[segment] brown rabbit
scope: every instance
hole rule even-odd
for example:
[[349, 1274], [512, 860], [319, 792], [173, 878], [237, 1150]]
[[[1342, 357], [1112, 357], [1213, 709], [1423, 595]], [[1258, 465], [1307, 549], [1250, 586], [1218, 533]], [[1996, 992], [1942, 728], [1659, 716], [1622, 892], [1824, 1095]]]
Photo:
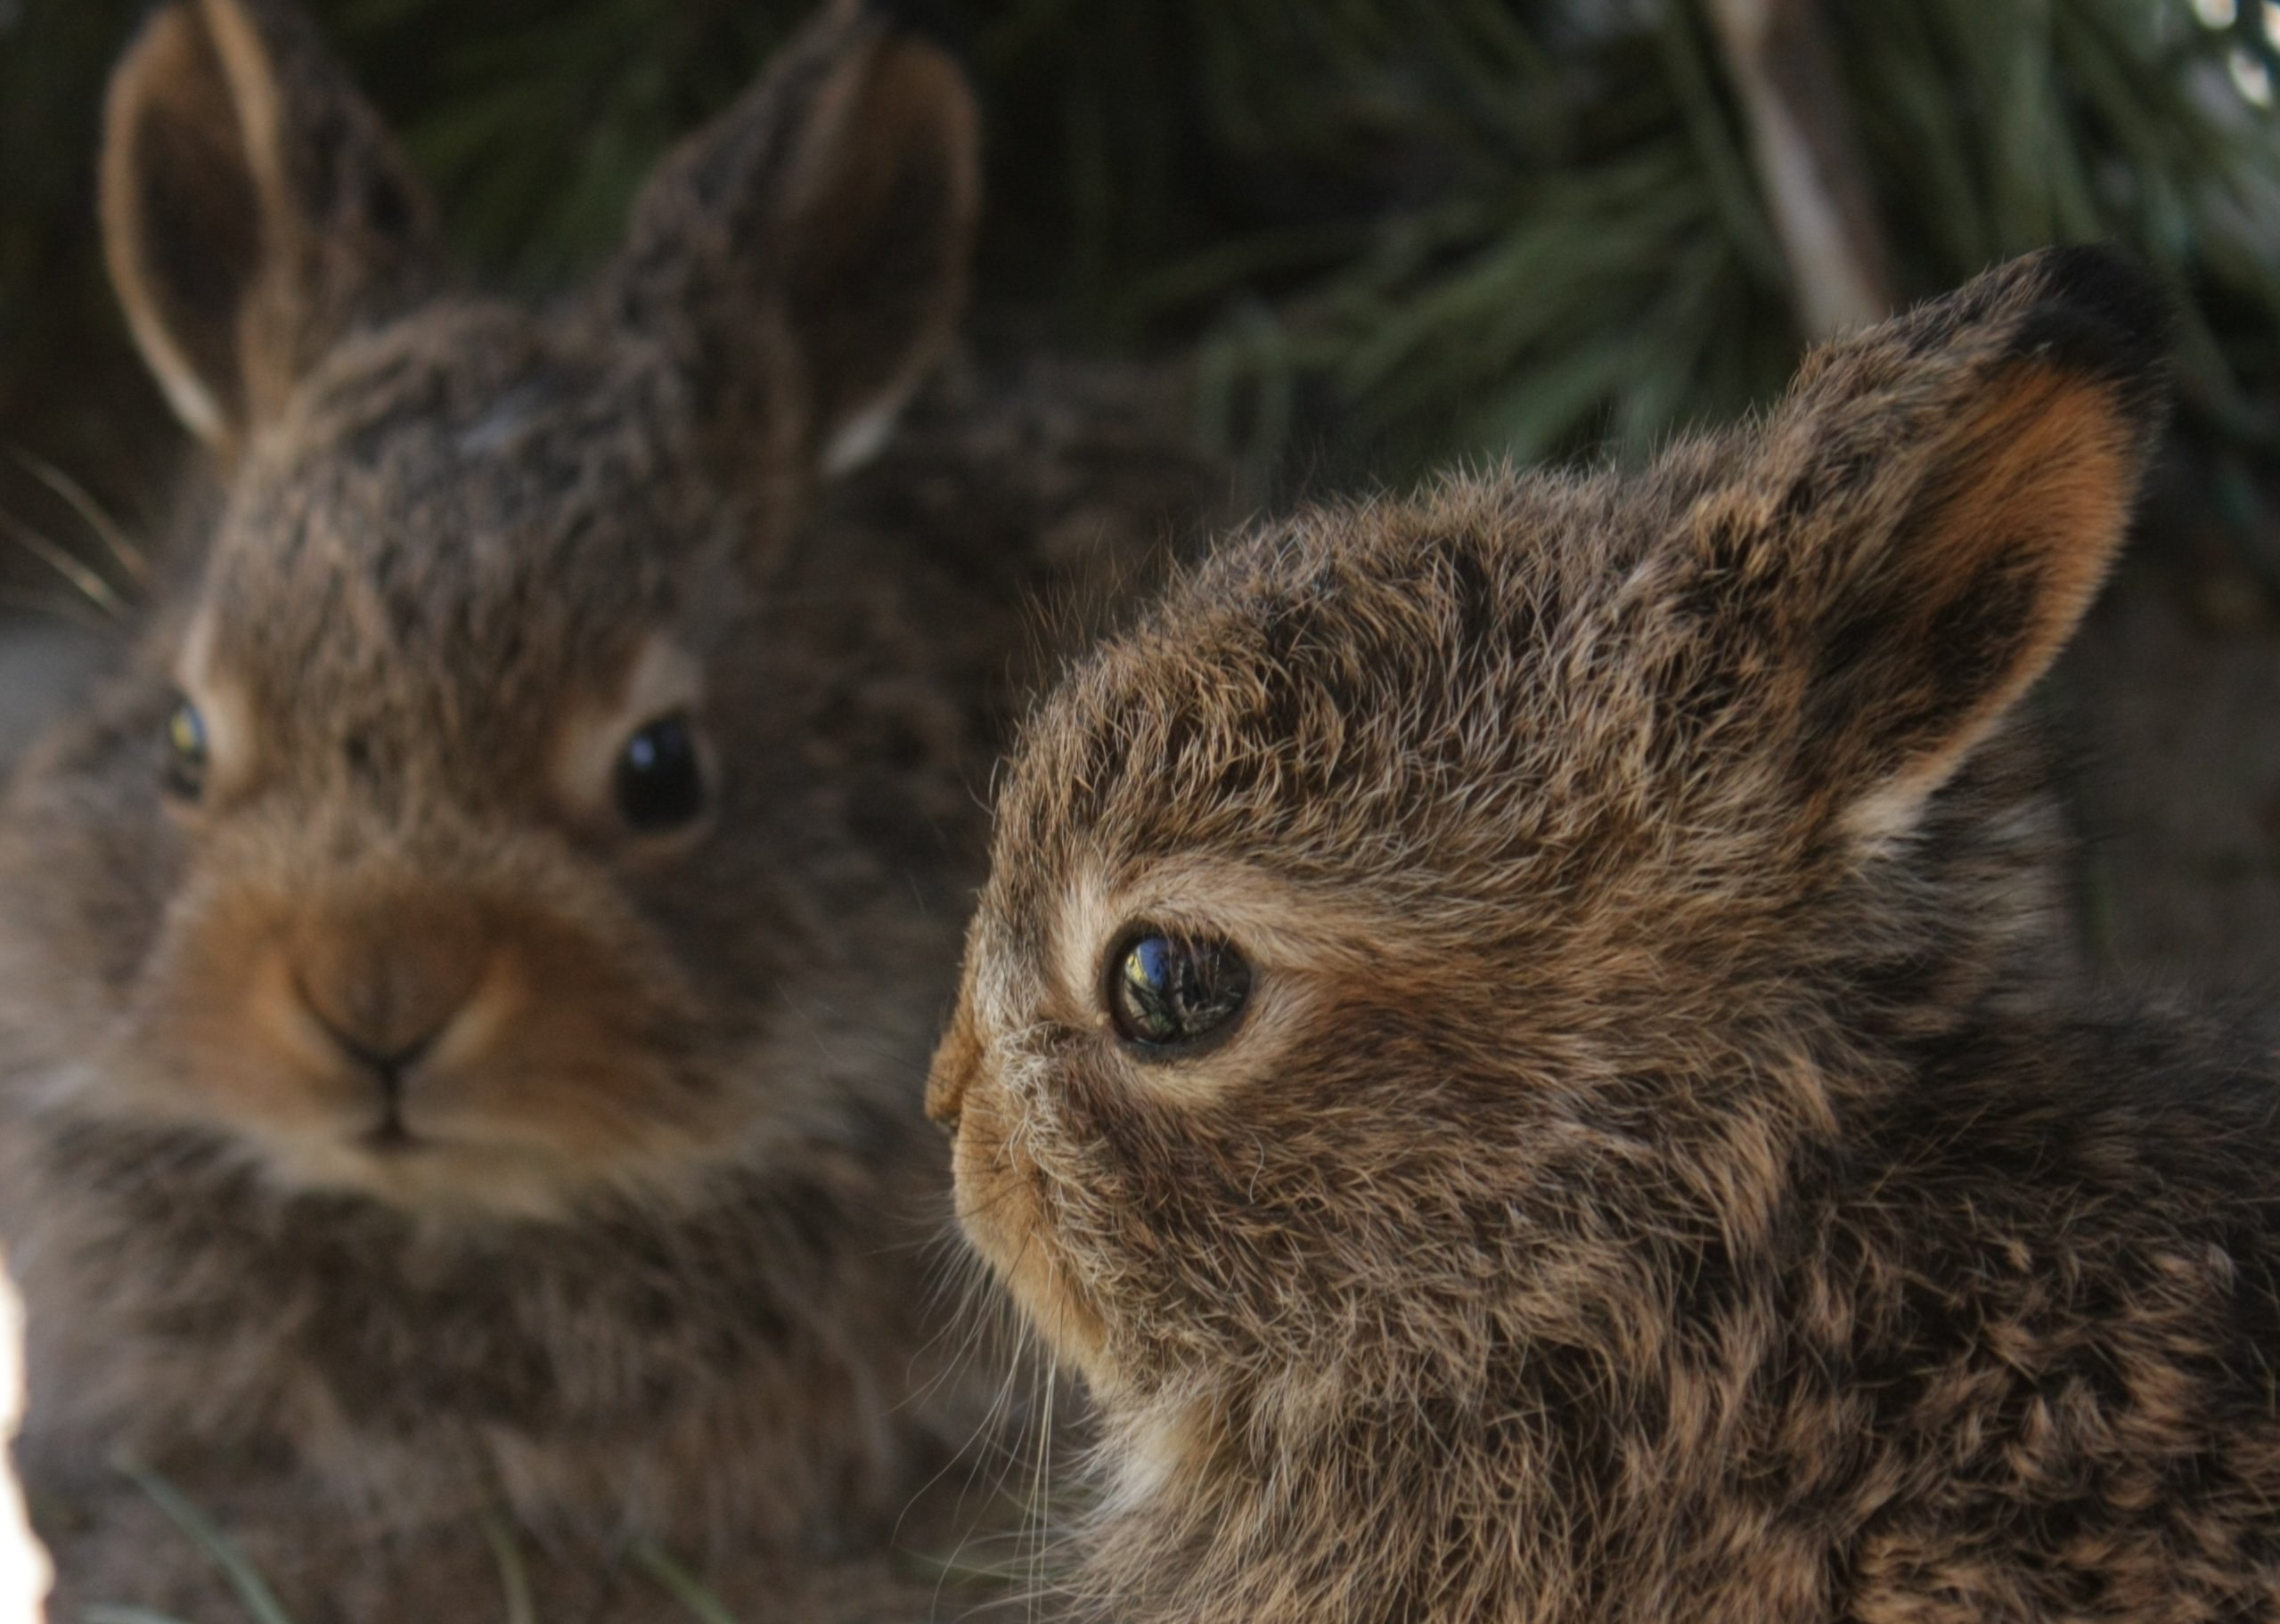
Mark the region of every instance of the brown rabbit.
[[[125, 666], [26, 762], [0, 811], [0, 1225], [30, 1311], [30, 1416], [21, 1451], [64, 1573], [59, 1618], [85, 1600], [176, 1606], [171, 1579], [110, 1585], [169, 1536], [146, 1514], [88, 1511], [122, 1450], [235, 1508], [245, 1474], [334, 1531], [466, 1530], [494, 1503], [554, 1540], [590, 1534], [783, 1556], [857, 1541], [892, 1517], [971, 1421], [929, 1309], [928, 1241], [947, 1209], [947, 1177], [920, 1097], [983, 843], [977, 800], [1028, 643], [1022, 603], [1122, 569], [1202, 483], [1174, 457], [1131, 459], [1076, 494], [1029, 463], [1115, 459], [1121, 425], [969, 385], [805, 525], [820, 471], [854, 461], [945, 350], [962, 299], [977, 192], [975, 107], [943, 53], [853, 4], [819, 17], [743, 101], [668, 160], [639, 200], [628, 245], [589, 290], [538, 314], [459, 290], [405, 160], [301, 18], [271, 0], [180, 0], [155, 14], [118, 69], [109, 103], [101, 202], [110, 269], [144, 355], [223, 473]], [[350, 1611], [316, 1574], [311, 1604]], [[398, 1595], [362, 1617], [423, 1612]]]
[[2063, 994], [2016, 974], [2048, 867], [2017, 702], [2069, 637], [2120, 546], [2160, 414], [2165, 306], [2137, 274], [2097, 249], [2037, 255], [1818, 354], [1766, 421], [1675, 445], [1647, 471], [1458, 479], [1421, 500], [1308, 513], [1231, 544], [1079, 669], [1031, 724], [999, 806], [993, 863], [929, 1104], [952, 1131], [966, 1230], [1104, 1410], [1101, 1496], [1074, 1584], [1104, 1618], [1201, 1624], [1422, 1620], [2167, 1620], [2280, 1618], [2280, 1093], [2272, 1067], [2175, 1018]]

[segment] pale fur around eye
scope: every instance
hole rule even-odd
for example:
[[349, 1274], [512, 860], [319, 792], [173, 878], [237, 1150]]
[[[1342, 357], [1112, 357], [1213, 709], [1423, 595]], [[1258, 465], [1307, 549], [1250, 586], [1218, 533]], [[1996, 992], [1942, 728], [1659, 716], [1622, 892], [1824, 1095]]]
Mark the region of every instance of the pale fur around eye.
[[[691, 827], [699, 820], [713, 790], [715, 776], [699, 718], [704, 690], [702, 669], [691, 655], [663, 636], [654, 636], [641, 649], [612, 702], [582, 706], [563, 719], [553, 755], [556, 788], [567, 804], [595, 823], [623, 824], [642, 834], [666, 835]], [[674, 782], [660, 787], [656, 776], [657, 757], [673, 755]], [[637, 783], [629, 783], [629, 763], [634, 765]]]
[[[1136, 1087], [1190, 1105], [1225, 1098], [1276, 1065], [1320, 1010], [1335, 979], [1366, 965], [1383, 931], [1325, 897], [1247, 867], [1197, 859], [1159, 864], [1113, 883], [1102, 865], [1086, 864], [1073, 879], [1057, 916], [1046, 1014], [1065, 1026], [1114, 1045], [1132, 1067]], [[1111, 1003], [1111, 976], [1121, 951], [1150, 934], [1232, 954], [1243, 967], [1240, 1003], [1210, 1031], [1156, 1047], [1132, 1041]]]
[[211, 608], [200, 611], [192, 621], [175, 667], [175, 699], [160, 724], [161, 786], [176, 806], [208, 805], [251, 783], [258, 768], [251, 708], [241, 687], [228, 676], [218, 649], [216, 619]]

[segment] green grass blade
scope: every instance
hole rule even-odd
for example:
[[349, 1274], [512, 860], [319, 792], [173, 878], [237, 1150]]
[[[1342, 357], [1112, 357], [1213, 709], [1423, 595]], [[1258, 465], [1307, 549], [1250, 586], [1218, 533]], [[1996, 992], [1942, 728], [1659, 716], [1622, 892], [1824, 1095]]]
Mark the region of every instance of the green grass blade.
[[184, 1493], [152, 1468], [128, 1462], [120, 1468], [225, 1577], [255, 1624], [294, 1624], [290, 1617], [260, 1573], [235, 1546]]
[[535, 1624], [535, 1614], [527, 1571], [514, 1529], [494, 1509], [486, 1507], [482, 1518], [482, 1529], [498, 1568], [505, 1607], [505, 1624]]
[[738, 1620], [708, 1587], [666, 1552], [651, 1544], [636, 1545], [631, 1553], [634, 1563], [702, 1624], [740, 1624]]

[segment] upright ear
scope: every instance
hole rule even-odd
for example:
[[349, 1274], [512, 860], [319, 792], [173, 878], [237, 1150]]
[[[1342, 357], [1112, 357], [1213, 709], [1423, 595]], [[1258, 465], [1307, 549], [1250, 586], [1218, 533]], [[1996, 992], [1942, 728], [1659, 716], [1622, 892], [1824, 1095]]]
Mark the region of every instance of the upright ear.
[[183, 422], [226, 453], [276, 412], [294, 383], [347, 330], [386, 317], [439, 282], [443, 265], [430, 207], [375, 113], [358, 95], [304, 20], [274, 0], [173, 0], [151, 19], [115, 72], [107, 101], [100, 183], [101, 222], [110, 274], [138, 345]]
[[948, 346], [964, 302], [980, 192], [978, 115], [963, 76], [945, 53], [853, 0], [841, 0], [790, 42], [742, 101], [666, 159], [637, 201], [630, 241], [603, 287], [617, 317], [665, 340], [699, 384], [706, 408], [733, 431], [763, 433], [810, 468], [836, 471], [860, 461], [882, 442], [896, 412]]
[[1814, 793], [1854, 836], [1873, 840], [1905, 832], [1933, 794], [2053, 661], [2086, 611], [2121, 547], [2164, 412], [2170, 309], [2159, 286], [2108, 249], [2080, 248], [2044, 251], [1996, 268], [1955, 293], [1815, 353], [1773, 420], [1751, 472], [1711, 503], [1693, 533], [1727, 587], [1757, 601], [1753, 619], [1780, 644], [1775, 661], [1794, 711], [1797, 764]]

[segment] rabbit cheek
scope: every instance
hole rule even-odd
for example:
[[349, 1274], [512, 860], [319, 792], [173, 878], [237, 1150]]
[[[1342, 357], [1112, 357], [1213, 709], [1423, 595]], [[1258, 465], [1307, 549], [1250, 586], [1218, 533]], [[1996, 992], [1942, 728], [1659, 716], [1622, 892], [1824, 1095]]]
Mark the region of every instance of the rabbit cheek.
[[241, 1134], [288, 1163], [298, 1160], [295, 1147], [339, 1136], [363, 1093], [342, 1073], [322, 1033], [302, 1016], [282, 935], [254, 910], [225, 905], [168, 940], [154, 965], [151, 993], [135, 1023], [134, 1041], [144, 1055], [168, 1057], [151, 1072], [164, 1080], [164, 1098], [155, 1102], [168, 1114]]
[[618, 973], [593, 951], [563, 933], [534, 927], [500, 956], [482, 993], [437, 1060], [440, 1087], [435, 1108], [439, 1129], [512, 1147], [519, 1154], [551, 1163], [559, 1181], [570, 1187], [619, 1181], [650, 1163], [672, 1163], [720, 1135], [724, 1098], [658, 1060], [662, 1033], [682, 1023], [685, 1014]]

